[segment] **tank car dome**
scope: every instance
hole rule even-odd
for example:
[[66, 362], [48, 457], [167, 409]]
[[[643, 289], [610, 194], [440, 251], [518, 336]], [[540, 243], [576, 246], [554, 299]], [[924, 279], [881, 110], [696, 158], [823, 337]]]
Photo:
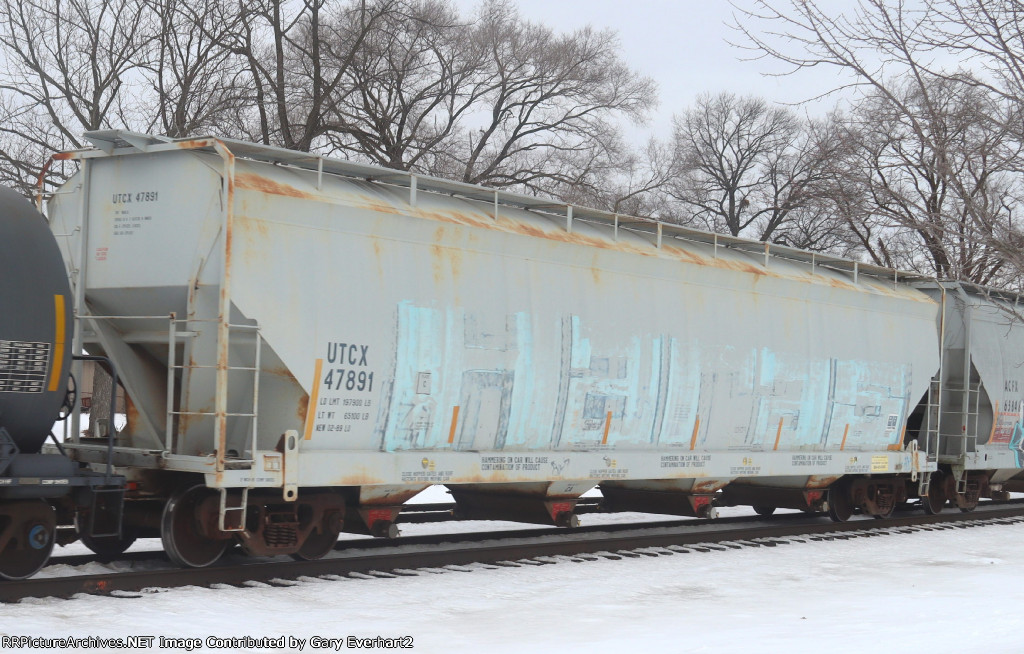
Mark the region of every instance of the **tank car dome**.
[[0, 426], [6, 430], [23, 453], [38, 452], [50, 430], [61, 405], [67, 386], [73, 324], [71, 294], [60, 252], [45, 220], [27, 200], [12, 190], [0, 187]]

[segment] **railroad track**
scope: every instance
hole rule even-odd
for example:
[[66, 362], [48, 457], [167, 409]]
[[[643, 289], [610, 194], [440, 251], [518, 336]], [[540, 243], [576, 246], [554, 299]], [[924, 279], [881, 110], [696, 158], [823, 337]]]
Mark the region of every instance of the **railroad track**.
[[[397, 524], [420, 524], [442, 522], [456, 522], [462, 520], [455, 511], [456, 503], [426, 503], [406, 505], [397, 519]], [[361, 540], [341, 539], [335, 549], [347, 549], [353, 546], [363, 549], [370, 549], [395, 546], [396, 540], [382, 539], [367, 537]], [[77, 555], [56, 555], [49, 558], [48, 566], [58, 565], [77, 566], [93, 562], [102, 562], [103, 559], [93, 554], [81, 554]], [[138, 551], [119, 554], [116, 560], [124, 562], [138, 562], [155, 559], [167, 559], [159, 551]], [[600, 512], [600, 498], [585, 498], [577, 504], [576, 514], [580, 514]], [[400, 541], [407, 544], [412, 542], [425, 544], [430, 537], [406, 537]], [[672, 525], [693, 523], [693, 518], [674, 520], [657, 524]], [[560, 528], [552, 526], [533, 529], [530, 533], [549, 533]], [[459, 535], [468, 539], [481, 532], [471, 532]], [[719, 522], [736, 520], [736, 518], [719, 519]], [[515, 531], [522, 534], [530, 528]], [[589, 527], [583, 529], [594, 529], [600, 527]]]
[[[714, 521], [688, 520], [583, 527], [571, 530], [534, 529], [409, 537], [392, 540], [341, 541], [336, 551], [319, 561], [258, 560], [229, 555], [218, 565], [201, 569], [164, 569], [45, 578], [0, 583], [0, 602], [11, 602], [30, 597], [70, 597], [78, 593], [131, 595], [147, 588], [169, 588], [190, 585], [291, 585], [305, 578], [333, 579], [346, 575], [394, 576], [419, 574], [417, 570], [484, 564], [494, 566], [542, 565], [559, 561], [549, 557], [566, 557], [575, 561], [670, 555], [692, 552], [770, 546], [809, 540], [832, 540], [934, 529], [946, 529], [1024, 522], [1024, 501], [986, 503], [970, 514], [949, 511], [939, 515], [912, 514], [885, 520], [857, 519], [843, 524], [826, 521], [820, 515], [787, 514], [766, 518], [727, 518]], [[150, 560], [162, 558], [161, 553], [145, 552], [137, 554]]]

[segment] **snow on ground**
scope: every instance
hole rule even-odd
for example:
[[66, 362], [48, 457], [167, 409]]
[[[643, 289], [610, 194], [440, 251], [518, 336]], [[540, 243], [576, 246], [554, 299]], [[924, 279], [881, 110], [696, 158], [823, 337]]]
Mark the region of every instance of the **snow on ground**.
[[[133, 598], [81, 596], [71, 600], [41, 599], [0, 606], [0, 646], [4, 636], [159, 636], [180, 638], [289, 636], [306, 640], [302, 651], [312, 651], [312, 637], [336, 638], [411, 637], [413, 652], [545, 652], [598, 654], [605, 652], [871, 652], [875, 650], [968, 653], [1018, 652], [1024, 625], [1020, 605], [1024, 595], [1024, 524], [880, 536], [839, 541], [795, 543], [777, 547], [710, 552], [499, 569], [470, 566], [471, 571], [424, 572], [411, 577], [307, 581], [288, 587], [157, 590]], [[294, 643], [281, 649], [236, 648], [240, 651], [301, 651]], [[356, 651], [342, 641], [339, 651]]]

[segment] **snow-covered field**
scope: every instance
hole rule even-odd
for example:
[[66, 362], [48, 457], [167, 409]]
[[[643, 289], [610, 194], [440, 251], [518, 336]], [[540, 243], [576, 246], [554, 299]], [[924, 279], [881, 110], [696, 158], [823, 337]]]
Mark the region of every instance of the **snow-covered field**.
[[[375, 637], [402, 639], [415, 652], [824, 652], [1019, 652], [1024, 644], [1024, 547], [1024, 524], [858, 538], [844, 541], [796, 543], [775, 547], [586, 562], [562, 561], [554, 565], [495, 568], [480, 566], [392, 578], [311, 580], [288, 587], [153, 590], [138, 597], [79, 597], [71, 600], [41, 599], [0, 606], [0, 651], [15, 651], [5, 636], [98, 637], [150, 636], [206, 640], [210, 637], [286, 638], [284, 648], [234, 647], [238, 652], [299, 651], [312, 652], [316, 637], [343, 641], [315, 643], [348, 652], [360, 649], [345, 638], [365, 639], [362, 645], [381, 645]], [[56, 646], [31, 651], [66, 651]], [[88, 651], [123, 651], [107, 647]]]

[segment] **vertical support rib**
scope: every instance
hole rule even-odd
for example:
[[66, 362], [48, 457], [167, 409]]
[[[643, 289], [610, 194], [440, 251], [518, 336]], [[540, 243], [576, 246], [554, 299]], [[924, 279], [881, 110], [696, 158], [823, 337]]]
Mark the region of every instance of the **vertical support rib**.
[[167, 410], [165, 430], [165, 450], [172, 453], [173, 441], [173, 417], [174, 405], [173, 400], [174, 396], [176, 355], [175, 356], [176, 338], [176, 314], [172, 312], [169, 316], [168, 343], [167, 380]]
[[[72, 355], [83, 355], [83, 336], [84, 326], [79, 320], [85, 313], [85, 296], [89, 233], [89, 208], [91, 200], [91, 162], [87, 159], [81, 160], [82, 186], [80, 213], [80, 244], [77, 271], [69, 271], [73, 286], [74, 299], [73, 314], [75, 318], [75, 326], [72, 342]], [[72, 414], [71, 442], [76, 443], [80, 442], [81, 432], [81, 405], [77, 402]], [[82, 361], [72, 361], [72, 372], [78, 380], [82, 380], [83, 366]]]
[[971, 370], [971, 356], [972, 308], [966, 293], [961, 289], [961, 295], [965, 304], [964, 309], [964, 326], [965, 330], [964, 339], [963, 376], [963, 387], [961, 405], [961, 434], [960, 455], [965, 456], [968, 450], [967, 441], [970, 434]]
[[250, 453], [250, 457], [253, 461], [253, 465], [255, 468], [257, 445], [259, 409], [258, 411], [261, 362], [262, 336], [260, 330], [255, 330], [256, 344], [255, 354], [252, 405], [252, 429]]
[[936, 392], [937, 396], [934, 401], [936, 405], [936, 423], [935, 427], [936, 441], [933, 445], [935, 454], [937, 459], [941, 451], [942, 433], [943, 396], [944, 380], [944, 368], [946, 345], [946, 315], [947, 293], [944, 285], [939, 284], [941, 292], [939, 346], [939, 367], [937, 388]]
[[234, 174], [235, 166], [235, 157], [221, 141], [215, 141], [215, 148], [224, 161], [223, 180], [224, 213], [222, 227], [224, 246], [218, 308], [216, 382], [214, 415], [215, 429], [216, 471], [221, 473], [224, 469], [227, 446], [227, 395], [230, 335], [230, 314], [231, 298], [230, 291], [233, 219], [235, 184]]

